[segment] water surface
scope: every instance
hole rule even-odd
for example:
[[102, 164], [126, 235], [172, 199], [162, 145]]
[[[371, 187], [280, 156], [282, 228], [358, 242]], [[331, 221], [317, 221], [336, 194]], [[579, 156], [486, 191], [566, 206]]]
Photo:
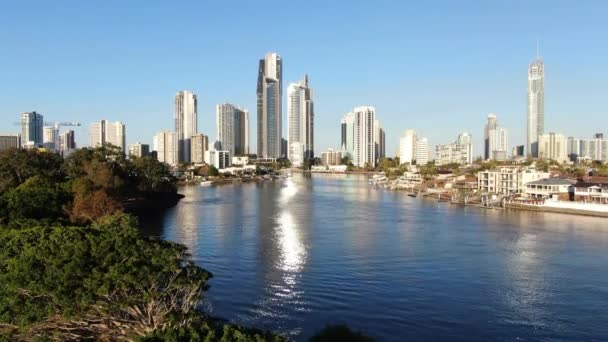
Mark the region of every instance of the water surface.
[[163, 214], [152, 214], [146, 221], [146, 232], [188, 245], [194, 261], [214, 274], [205, 305], [212, 314], [240, 324], [275, 330], [289, 335], [295, 340], [304, 340], [327, 324], [345, 323], [382, 341], [425, 340], [563, 341], [608, 339], [608, 219], [519, 211], [485, 210], [408, 197], [402, 192], [392, 192], [368, 188], [365, 176], [330, 175], [294, 176], [292, 180], [206, 187], [190, 186], [179, 189], [186, 197], [175, 207]]

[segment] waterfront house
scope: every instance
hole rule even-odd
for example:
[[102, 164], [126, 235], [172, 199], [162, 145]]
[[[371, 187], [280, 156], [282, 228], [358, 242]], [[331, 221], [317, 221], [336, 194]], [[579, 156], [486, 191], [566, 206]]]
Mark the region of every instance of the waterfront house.
[[478, 190], [483, 193], [487, 193], [507, 195], [512, 195], [523, 194], [526, 189], [525, 185], [530, 182], [549, 177], [551, 175], [547, 172], [540, 172], [533, 168], [523, 168], [516, 166], [504, 166], [494, 170], [479, 171], [477, 175], [478, 181]]
[[560, 178], [544, 178], [538, 180], [526, 183], [525, 186], [524, 197], [535, 199], [548, 199], [550, 198], [562, 200], [568, 200], [568, 192], [573, 183], [569, 180]]
[[587, 202], [596, 203], [608, 204], [608, 183], [594, 183], [579, 181], [574, 185], [575, 189], [575, 200]]

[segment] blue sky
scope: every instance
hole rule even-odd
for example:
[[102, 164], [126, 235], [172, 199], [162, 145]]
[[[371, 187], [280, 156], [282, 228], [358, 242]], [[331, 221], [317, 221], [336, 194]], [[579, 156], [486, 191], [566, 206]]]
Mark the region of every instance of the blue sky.
[[431, 145], [451, 142], [461, 130], [473, 133], [476, 153], [481, 153], [483, 126], [488, 112], [497, 113], [500, 125], [509, 129], [511, 146], [525, 143], [526, 88], [527, 66], [535, 55], [536, 37], [540, 39], [541, 55], [545, 62], [545, 130], [583, 137], [598, 132], [608, 133], [608, 22], [608, 2], [602, 1], [277, 1], [0, 1], [0, 132], [17, 132], [20, 127], [12, 125], [23, 111], [39, 110], [47, 120], [78, 120], [84, 124], [77, 132], [77, 143], [88, 144], [88, 124], [99, 119], [122, 120], [127, 126], [127, 142], [152, 142], [153, 133], [172, 128], [172, 105], [174, 93], [185, 88], [196, 92], [199, 99], [199, 131], [215, 138], [215, 104], [227, 101], [249, 108], [252, 134], [251, 146], [255, 146], [255, 94], [258, 60], [268, 51], [277, 51], [284, 59], [284, 95], [288, 84], [298, 80], [307, 72], [316, 97], [316, 154], [329, 147], [339, 147], [341, 117], [356, 105], [373, 105], [387, 134], [387, 152], [394, 155], [402, 131], [411, 127], [430, 139]]

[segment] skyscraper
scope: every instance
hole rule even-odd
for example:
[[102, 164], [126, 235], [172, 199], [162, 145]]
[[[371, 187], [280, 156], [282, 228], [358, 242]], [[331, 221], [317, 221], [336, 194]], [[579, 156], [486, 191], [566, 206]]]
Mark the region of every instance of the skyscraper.
[[140, 157], [144, 157], [149, 155], [150, 153], [150, 146], [147, 144], [143, 144], [139, 142], [138, 142], [134, 144], [130, 144], [128, 148], [129, 152], [129, 154], [128, 152], [129, 158]]
[[196, 164], [200, 164], [205, 162], [205, 154], [209, 149], [209, 140], [207, 135], [201, 134], [197, 134], [191, 138], [191, 162]]
[[555, 133], [548, 133], [539, 135], [538, 140], [538, 147], [539, 149], [538, 158], [542, 159], [553, 160], [562, 163], [568, 161], [567, 150], [567, 140], [564, 135]]
[[376, 161], [375, 139], [374, 124], [376, 116], [375, 107], [363, 106], [354, 108], [353, 112], [354, 114], [354, 144], [352, 161], [355, 166], [362, 167], [369, 166], [374, 168]]
[[126, 137], [125, 126], [121, 121], [111, 122], [104, 120], [98, 122], [92, 123], [90, 127], [90, 143], [91, 147], [97, 147], [109, 144], [119, 147], [122, 151], [126, 153]]
[[385, 133], [381, 126], [380, 122], [377, 118], [374, 122], [374, 137], [375, 157], [375, 161], [376, 165], [378, 164], [380, 159], [385, 157]]
[[174, 102], [174, 114], [175, 128], [178, 144], [178, 162], [190, 162], [191, 154], [191, 137], [197, 134], [198, 125], [197, 124], [197, 97], [192, 91], [180, 91], [175, 95]]
[[527, 121], [527, 150], [526, 152], [529, 157], [538, 157], [538, 136], [544, 133], [544, 66], [543, 62], [540, 58], [537, 46], [537, 55], [535, 60], [529, 65], [528, 74], [528, 86], [527, 90], [528, 94]]
[[403, 135], [400, 139], [399, 149], [400, 155], [400, 164], [408, 163], [413, 166], [417, 156], [417, 134], [415, 130], [411, 129], [405, 130]]
[[306, 74], [303, 79], [298, 83], [291, 83], [288, 88], [288, 157], [293, 166], [297, 166], [301, 165], [303, 161], [314, 158], [314, 104], [312, 98], [312, 91], [308, 85], [308, 77]]
[[344, 157], [349, 157], [352, 161], [352, 157], [354, 149], [354, 113], [350, 112], [349, 111], [341, 121], [341, 149]]
[[58, 151], [59, 149], [59, 127], [55, 126], [45, 126], [43, 129], [43, 145], [47, 150], [54, 151]]
[[21, 139], [20, 135], [16, 134], [0, 134], [0, 151], [4, 150], [13, 149], [17, 149], [21, 147]]
[[249, 153], [249, 126], [248, 111], [237, 106], [228, 103], [216, 105], [216, 124], [217, 140], [220, 144], [220, 150], [224, 150], [229, 151], [231, 156], [241, 155], [245, 155]]
[[22, 131], [21, 138], [21, 142], [23, 146], [28, 145], [32, 145], [38, 147], [43, 146], [43, 128], [44, 124], [43, 119], [43, 115], [38, 113], [34, 111], [35, 112], [26, 112], [22, 113], [21, 118]]
[[75, 149], [76, 149], [75, 137], [75, 133], [74, 130], [67, 130], [59, 136], [59, 149], [61, 153], [65, 156], [70, 153], [68, 152]]
[[497, 118], [495, 114], [488, 114], [487, 123], [485, 127], [484, 145], [484, 156], [486, 160], [497, 160], [502, 161], [507, 158], [508, 144], [508, 135], [507, 130], [498, 126]]
[[154, 137], [153, 144], [154, 151], [156, 151], [158, 161], [174, 166], [178, 164], [178, 155], [179, 151], [178, 146], [177, 132], [166, 131], [157, 133]]
[[257, 86], [257, 95], [258, 143], [257, 153], [259, 158], [281, 158], [282, 123], [281, 119], [282, 115], [282, 59], [277, 53], [268, 53], [265, 57], [259, 61], [259, 66]]
[[426, 138], [420, 138], [417, 140], [416, 147], [416, 165], [426, 165], [430, 159], [429, 155], [430, 149], [429, 151], [429, 146], [428, 139]]

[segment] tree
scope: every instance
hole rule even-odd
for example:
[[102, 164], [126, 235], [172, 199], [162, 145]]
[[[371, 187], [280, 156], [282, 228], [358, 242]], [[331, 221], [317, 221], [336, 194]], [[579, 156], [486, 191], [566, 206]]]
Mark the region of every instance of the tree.
[[214, 177], [220, 176], [219, 175], [219, 171], [215, 166], [211, 165], [209, 166], [208, 175]]
[[47, 227], [0, 231], [0, 319], [0, 323], [16, 327], [19, 331], [35, 336], [50, 332], [74, 339], [132, 339], [137, 336], [144, 336], [157, 330], [167, 328], [178, 329], [188, 325], [199, 316], [196, 310], [211, 274], [193, 264], [188, 258], [185, 246], [161, 240], [140, 237], [134, 221], [123, 214], [104, 218], [90, 228], [80, 227]]
[[43, 176], [33, 176], [28, 179], [17, 187], [4, 194], [2, 202], [6, 205], [6, 212], [1, 213], [11, 221], [29, 219], [39, 220], [44, 219], [54, 221], [64, 216], [64, 208], [71, 198], [68, 192], [63, 188], [61, 184], [57, 184], [48, 179]]
[[63, 159], [57, 153], [41, 152], [37, 150], [15, 149], [10, 149], [0, 152], [0, 194], [15, 188], [26, 181], [29, 178], [35, 176], [41, 176], [55, 182], [59, 182], [64, 180], [65, 176], [62, 170]]
[[158, 192], [163, 193], [172, 192], [176, 192], [176, 180], [166, 164], [160, 162], [153, 158], [145, 156], [132, 160], [132, 167], [137, 186], [137, 190], [143, 193], [149, 193]]
[[98, 190], [88, 194], [76, 195], [70, 214], [70, 221], [77, 224], [88, 224], [104, 216], [116, 213], [122, 210], [122, 206], [120, 202], [107, 194], [104, 190]]

